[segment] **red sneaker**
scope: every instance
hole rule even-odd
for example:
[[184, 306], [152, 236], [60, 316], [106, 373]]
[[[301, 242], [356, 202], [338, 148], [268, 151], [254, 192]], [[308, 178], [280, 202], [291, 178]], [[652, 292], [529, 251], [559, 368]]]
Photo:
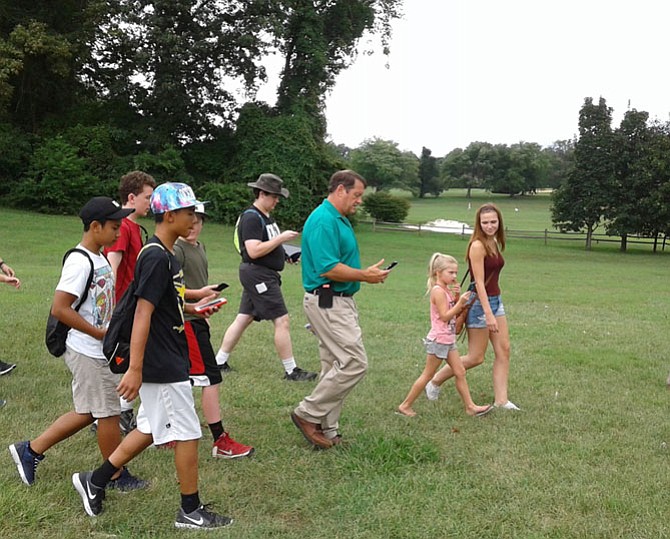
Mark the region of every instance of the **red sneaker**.
[[254, 448], [237, 442], [231, 438], [227, 432], [224, 432], [213, 445], [212, 454], [213, 457], [218, 458], [233, 459], [247, 456], [251, 456], [254, 452]]

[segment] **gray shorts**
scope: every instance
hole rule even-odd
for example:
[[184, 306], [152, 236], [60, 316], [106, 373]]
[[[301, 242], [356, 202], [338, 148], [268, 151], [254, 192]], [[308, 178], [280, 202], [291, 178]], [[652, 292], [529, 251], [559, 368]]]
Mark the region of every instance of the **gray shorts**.
[[256, 321], [267, 320], [274, 320], [288, 314], [281, 290], [281, 280], [279, 272], [270, 269], [256, 264], [242, 263], [239, 269], [239, 275], [240, 281], [243, 286], [243, 291], [240, 304], [239, 313], [252, 316]]
[[457, 350], [457, 344], [455, 343], [449, 344], [439, 343], [433, 340], [424, 339], [424, 343], [427, 354], [434, 355], [439, 359], [446, 360], [448, 355], [451, 350]]
[[72, 374], [72, 389], [74, 409], [77, 414], [91, 414], [95, 419], [116, 416], [120, 415], [120, 408], [119, 395], [116, 390], [121, 378], [121, 374], [114, 374], [110, 371], [106, 360], [93, 358], [76, 352], [68, 347], [64, 355], [65, 362]]

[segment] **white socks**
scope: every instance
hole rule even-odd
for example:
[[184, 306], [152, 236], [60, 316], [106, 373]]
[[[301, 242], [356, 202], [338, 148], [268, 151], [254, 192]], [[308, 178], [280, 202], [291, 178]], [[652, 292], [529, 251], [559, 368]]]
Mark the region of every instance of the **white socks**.
[[283, 358], [282, 363], [287, 374], [291, 374], [293, 371], [297, 366], [294, 357], [289, 357], [291, 358], [284, 359]]
[[216, 355], [216, 359], [217, 365], [221, 366], [225, 364], [226, 364], [230, 354], [221, 350], [220, 349]]

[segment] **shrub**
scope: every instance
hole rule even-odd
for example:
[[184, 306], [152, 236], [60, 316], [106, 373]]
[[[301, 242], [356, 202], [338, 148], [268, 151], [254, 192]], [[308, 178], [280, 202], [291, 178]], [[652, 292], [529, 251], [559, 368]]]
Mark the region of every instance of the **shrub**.
[[16, 191], [9, 196], [11, 204], [24, 209], [31, 209], [46, 213], [55, 213], [72, 214], [77, 212], [89, 198], [98, 194], [99, 187], [97, 179], [88, 171], [86, 159], [77, 156], [77, 149], [58, 136], [44, 141], [35, 151], [31, 159], [28, 173], [18, 185]]
[[251, 203], [253, 196], [251, 188], [242, 183], [221, 184], [221, 183], [208, 182], [198, 189], [196, 193], [198, 198], [210, 202], [206, 207], [206, 211], [209, 218], [215, 221], [230, 225], [234, 225], [240, 213]]
[[363, 202], [363, 207], [368, 214], [374, 219], [387, 222], [403, 222], [409, 213], [410, 203], [407, 199], [392, 195], [386, 192], [376, 192], [365, 196]]

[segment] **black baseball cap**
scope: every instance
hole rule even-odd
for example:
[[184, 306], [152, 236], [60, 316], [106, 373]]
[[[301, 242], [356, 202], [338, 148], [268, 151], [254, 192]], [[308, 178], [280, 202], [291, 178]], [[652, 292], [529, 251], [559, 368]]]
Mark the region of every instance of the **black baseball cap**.
[[108, 197], [92, 197], [81, 209], [79, 215], [85, 226], [94, 221], [120, 220], [134, 212], [135, 208], [123, 208], [119, 203]]

